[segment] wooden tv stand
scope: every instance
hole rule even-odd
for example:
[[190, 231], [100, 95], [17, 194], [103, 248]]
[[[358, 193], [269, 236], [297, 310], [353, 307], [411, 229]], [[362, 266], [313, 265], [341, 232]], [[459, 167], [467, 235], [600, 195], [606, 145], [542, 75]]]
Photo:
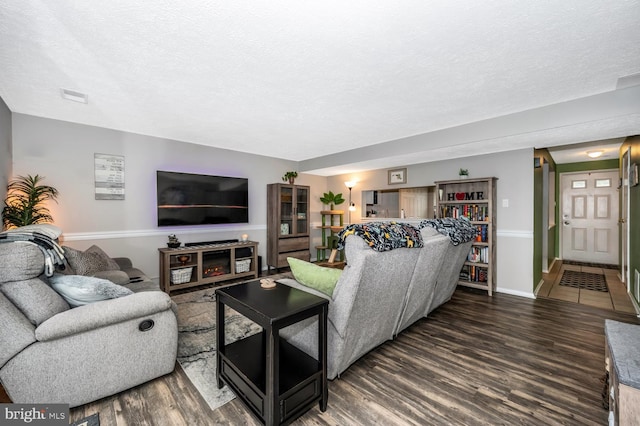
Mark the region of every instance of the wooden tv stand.
[[257, 278], [259, 273], [257, 263], [257, 242], [249, 241], [243, 242], [239, 241], [231, 243], [207, 244], [186, 247], [172, 248], [159, 248], [160, 288], [168, 294], [172, 291], [244, 277]]

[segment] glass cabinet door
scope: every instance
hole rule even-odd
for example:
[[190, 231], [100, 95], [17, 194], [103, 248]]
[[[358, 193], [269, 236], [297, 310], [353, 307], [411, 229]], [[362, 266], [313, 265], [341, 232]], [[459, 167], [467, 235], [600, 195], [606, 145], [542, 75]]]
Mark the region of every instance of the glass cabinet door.
[[289, 235], [294, 232], [293, 225], [294, 225], [293, 218], [294, 205], [293, 204], [293, 187], [286, 186], [282, 186], [280, 193], [280, 235]]
[[309, 203], [309, 193], [308, 188], [296, 188], [296, 206], [295, 229], [296, 234], [306, 234], [308, 229]]

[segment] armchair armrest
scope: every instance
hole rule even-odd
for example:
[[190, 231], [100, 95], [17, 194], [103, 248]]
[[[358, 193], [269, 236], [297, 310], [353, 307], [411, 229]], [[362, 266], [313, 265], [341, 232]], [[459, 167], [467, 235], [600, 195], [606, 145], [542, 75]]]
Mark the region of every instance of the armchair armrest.
[[88, 331], [133, 319], [150, 315], [171, 309], [171, 299], [166, 293], [158, 291], [137, 293], [120, 298], [107, 300], [71, 309], [53, 316], [36, 328], [35, 334], [37, 341], [48, 341]]
[[125, 271], [121, 270], [109, 270], [107, 271], [99, 271], [92, 275], [95, 277], [108, 280], [116, 284], [120, 285], [124, 285], [129, 284], [130, 280], [129, 275]]

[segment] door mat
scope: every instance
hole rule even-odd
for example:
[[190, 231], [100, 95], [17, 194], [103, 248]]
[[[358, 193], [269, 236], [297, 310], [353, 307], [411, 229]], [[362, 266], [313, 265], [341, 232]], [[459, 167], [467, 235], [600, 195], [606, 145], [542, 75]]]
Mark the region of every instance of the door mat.
[[608, 264], [589, 262], [576, 261], [570, 260], [562, 260], [562, 264], [571, 265], [594, 267], [606, 269], [611, 269], [615, 270], [619, 269], [619, 265]]
[[605, 276], [602, 274], [582, 272], [570, 270], [565, 270], [559, 283], [559, 285], [588, 290], [591, 290], [603, 292], [608, 292]]

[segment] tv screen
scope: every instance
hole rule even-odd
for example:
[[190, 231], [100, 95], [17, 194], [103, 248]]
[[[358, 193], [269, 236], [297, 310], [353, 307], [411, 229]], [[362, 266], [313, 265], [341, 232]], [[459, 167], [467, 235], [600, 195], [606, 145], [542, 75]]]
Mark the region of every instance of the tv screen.
[[236, 223], [248, 223], [248, 178], [242, 178], [206, 175], [163, 171], [157, 171], [157, 206], [158, 226], [194, 225]]

